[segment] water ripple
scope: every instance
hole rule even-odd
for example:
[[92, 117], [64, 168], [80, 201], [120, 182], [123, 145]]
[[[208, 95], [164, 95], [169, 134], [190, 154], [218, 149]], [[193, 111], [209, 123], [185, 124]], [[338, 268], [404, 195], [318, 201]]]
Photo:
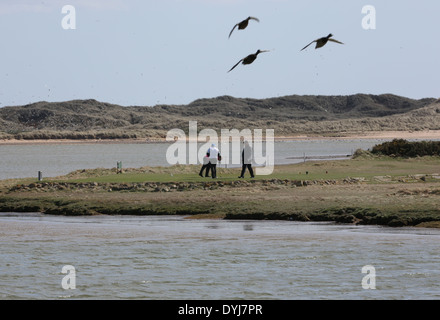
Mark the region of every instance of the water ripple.
[[[207, 228], [213, 221], [187, 220], [177, 217], [81, 217], [75, 218], [28, 215], [0, 215], [0, 237], [2, 244], [0, 255], [0, 299], [438, 299], [440, 292], [440, 278], [438, 248], [440, 231], [432, 230], [425, 234], [413, 229], [402, 230], [362, 226], [358, 227], [339, 225], [269, 221], [216, 221], [220, 228]], [[376, 273], [376, 290], [364, 290], [360, 284], [364, 275], [361, 270], [364, 265], [374, 265]], [[76, 289], [64, 290], [61, 285], [64, 276], [61, 268], [66, 265], [75, 266]], [[252, 230], [244, 230], [243, 225], [252, 225]]]

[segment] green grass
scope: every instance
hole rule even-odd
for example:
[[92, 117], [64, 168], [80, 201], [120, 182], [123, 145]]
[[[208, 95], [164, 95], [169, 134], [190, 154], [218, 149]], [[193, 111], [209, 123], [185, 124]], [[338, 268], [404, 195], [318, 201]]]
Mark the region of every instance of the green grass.
[[[440, 173], [440, 157], [427, 157], [423, 159], [395, 159], [384, 157], [376, 159], [358, 159], [343, 161], [332, 161], [308, 162], [290, 166], [283, 167], [279, 167], [272, 176], [276, 178], [303, 179], [317, 180], [322, 179], [341, 179], [349, 177], [362, 177], [371, 179], [376, 176], [387, 176], [395, 177], [419, 174], [429, 174]], [[308, 174], [304, 174], [307, 170]]]
[[[302, 180], [336, 180], [357, 177], [361, 177], [370, 180], [378, 176], [388, 176], [392, 178], [420, 174], [440, 174], [440, 157], [429, 157], [406, 159], [397, 159], [386, 157], [377, 157], [379, 158], [326, 161], [313, 161], [287, 165], [276, 166], [272, 174], [256, 176], [255, 180], [279, 179]], [[72, 173], [63, 177], [44, 179], [50, 181], [82, 183], [94, 182], [101, 183], [131, 183], [154, 182], [206, 182], [211, 179], [198, 176], [200, 166], [192, 165], [185, 166], [179, 165], [170, 167], [127, 169], [121, 174], [116, 174], [116, 170], [106, 169], [95, 169]], [[238, 180], [241, 168], [217, 168], [217, 180], [226, 181]], [[245, 181], [250, 179], [249, 172], [245, 171]]]

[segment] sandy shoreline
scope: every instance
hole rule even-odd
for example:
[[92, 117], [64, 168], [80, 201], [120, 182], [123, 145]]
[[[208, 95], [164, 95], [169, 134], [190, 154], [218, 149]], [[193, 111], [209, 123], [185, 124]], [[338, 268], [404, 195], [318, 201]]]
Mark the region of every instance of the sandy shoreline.
[[[340, 135], [327, 136], [313, 135], [281, 136], [275, 137], [275, 141], [315, 140], [339, 140], [344, 139], [348, 140], [353, 139], [392, 139], [396, 138], [407, 139], [440, 139], [440, 130], [429, 130], [425, 131], [386, 131], [358, 133], [344, 133]], [[61, 139], [33, 140], [0, 139], [0, 145], [30, 145], [53, 144], [107, 144], [130, 143], [163, 143], [167, 141], [164, 139], [147, 139], [143, 138], [141, 139]]]

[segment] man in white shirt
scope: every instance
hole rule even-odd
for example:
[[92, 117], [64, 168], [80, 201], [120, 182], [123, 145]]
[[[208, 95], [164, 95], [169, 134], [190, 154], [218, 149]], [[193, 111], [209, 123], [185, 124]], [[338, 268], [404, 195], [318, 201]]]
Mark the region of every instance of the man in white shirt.
[[213, 143], [209, 149], [208, 149], [207, 153], [209, 156], [209, 164], [212, 178], [216, 178], [216, 165], [220, 154], [219, 150], [214, 143]]

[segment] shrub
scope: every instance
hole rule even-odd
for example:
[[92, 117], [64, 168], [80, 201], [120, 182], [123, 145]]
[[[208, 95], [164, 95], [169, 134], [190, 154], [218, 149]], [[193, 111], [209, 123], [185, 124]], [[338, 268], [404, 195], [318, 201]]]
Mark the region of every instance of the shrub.
[[402, 139], [395, 139], [390, 142], [386, 142], [373, 147], [371, 152], [374, 154], [381, 154], [389, 156], [398, 157], [406, 157], [429, 156], [440, 156], [440, 141], [430, 141], [410, 142], [406, 140]]

